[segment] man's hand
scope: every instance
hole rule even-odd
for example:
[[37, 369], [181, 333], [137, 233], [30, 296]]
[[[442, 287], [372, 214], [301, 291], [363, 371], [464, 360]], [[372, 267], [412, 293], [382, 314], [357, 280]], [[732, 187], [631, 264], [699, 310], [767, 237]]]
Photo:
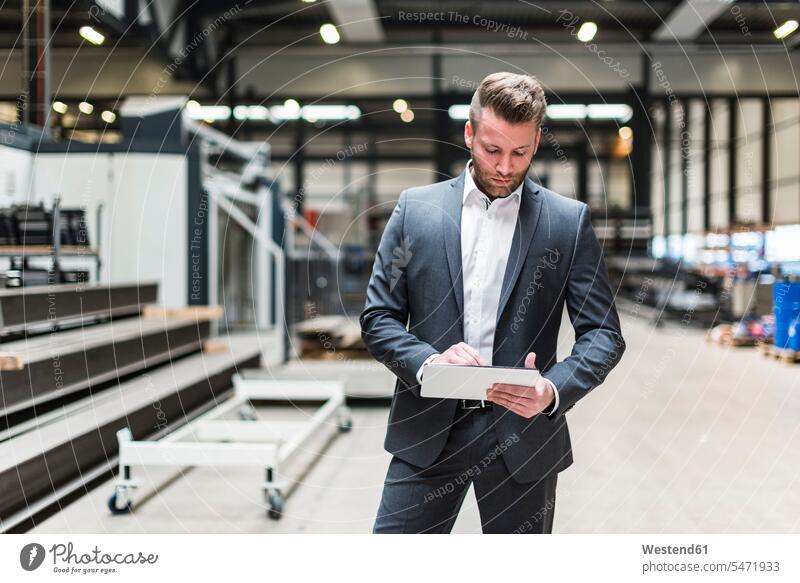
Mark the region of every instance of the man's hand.
[[[508, 409], [513, 412], [526, 418], [530, 418], [548, 408], [552, 403], [555, 397], [552, 387], [540, 376], [535, 386], [528, 386], [498, 383], [493, 384], [487, 392], [487, 396], [489, 400]], [[534, 369], [535, 365], [536, 353], [530, 352], [525, 359], [525, 368]]]
[[440, 355], [431, 360], [430, 364], [455, 364], [462, 365], [483, 366], [484, 362], [479, 353], [476, 349], [463, 342], [453, 345]]

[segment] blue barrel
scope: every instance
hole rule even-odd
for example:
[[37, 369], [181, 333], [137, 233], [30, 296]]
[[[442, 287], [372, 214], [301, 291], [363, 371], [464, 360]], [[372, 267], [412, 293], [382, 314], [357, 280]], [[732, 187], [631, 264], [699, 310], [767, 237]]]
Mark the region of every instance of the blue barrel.
[[800, 351], [800, 281], [791, 283], [774, 283], [774, 301], [775, 329], [774, 344], [776, 348]]

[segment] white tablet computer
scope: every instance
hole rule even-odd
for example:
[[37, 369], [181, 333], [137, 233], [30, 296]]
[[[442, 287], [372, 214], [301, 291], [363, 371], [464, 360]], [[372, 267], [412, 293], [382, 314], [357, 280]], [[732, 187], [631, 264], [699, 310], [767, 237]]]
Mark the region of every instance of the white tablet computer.
[[446, 364], [430, 364], [425, 366], [420, 393], [422, 397], [485, 400], [488, 388], [495, 383], [502, 383], [531, 386], [535, 385], [539, 378], [540, 374], [538, 370], [512, 367], [492, 367]]

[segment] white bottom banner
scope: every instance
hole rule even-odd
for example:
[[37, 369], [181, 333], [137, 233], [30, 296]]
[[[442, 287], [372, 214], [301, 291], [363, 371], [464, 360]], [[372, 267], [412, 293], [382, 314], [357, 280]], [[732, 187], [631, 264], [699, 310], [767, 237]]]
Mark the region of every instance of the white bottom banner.
[[463, 535], [446, 536], [360, 535], [53, 535], [0, 535], [0, 582], [67, 580], [126, 581], [163, 581], [196, 578], [203, 581], [233, 577], [245, 581], [337, 581], [424, 582], [465, 577], [467, 581], [534, 581], [546, 577], [561, 577], [563, 581], [594, 581], [607, 578], [614, 581], [800, 581], [799, 535], [557, 535], [536, 537]]

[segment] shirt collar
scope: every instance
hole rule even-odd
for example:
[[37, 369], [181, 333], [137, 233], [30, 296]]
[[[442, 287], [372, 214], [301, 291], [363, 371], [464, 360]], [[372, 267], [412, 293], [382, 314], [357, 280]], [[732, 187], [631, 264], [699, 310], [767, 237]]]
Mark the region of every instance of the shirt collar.
[[[478, 195], [486, 196], [476, 185], [473, 179], [470, 171], [470, 167], [472, 164], [472, 158], [466, 164], [464, 185], [464, 189], [462, 197], [462, 204], [466, 203], [468, 197], [474, 190]], [[519, 201], [524, 183], [524, 179], [515, 190], [511, 192], [509, 196], [504, 198], [514, 199], [515, 201]]]

